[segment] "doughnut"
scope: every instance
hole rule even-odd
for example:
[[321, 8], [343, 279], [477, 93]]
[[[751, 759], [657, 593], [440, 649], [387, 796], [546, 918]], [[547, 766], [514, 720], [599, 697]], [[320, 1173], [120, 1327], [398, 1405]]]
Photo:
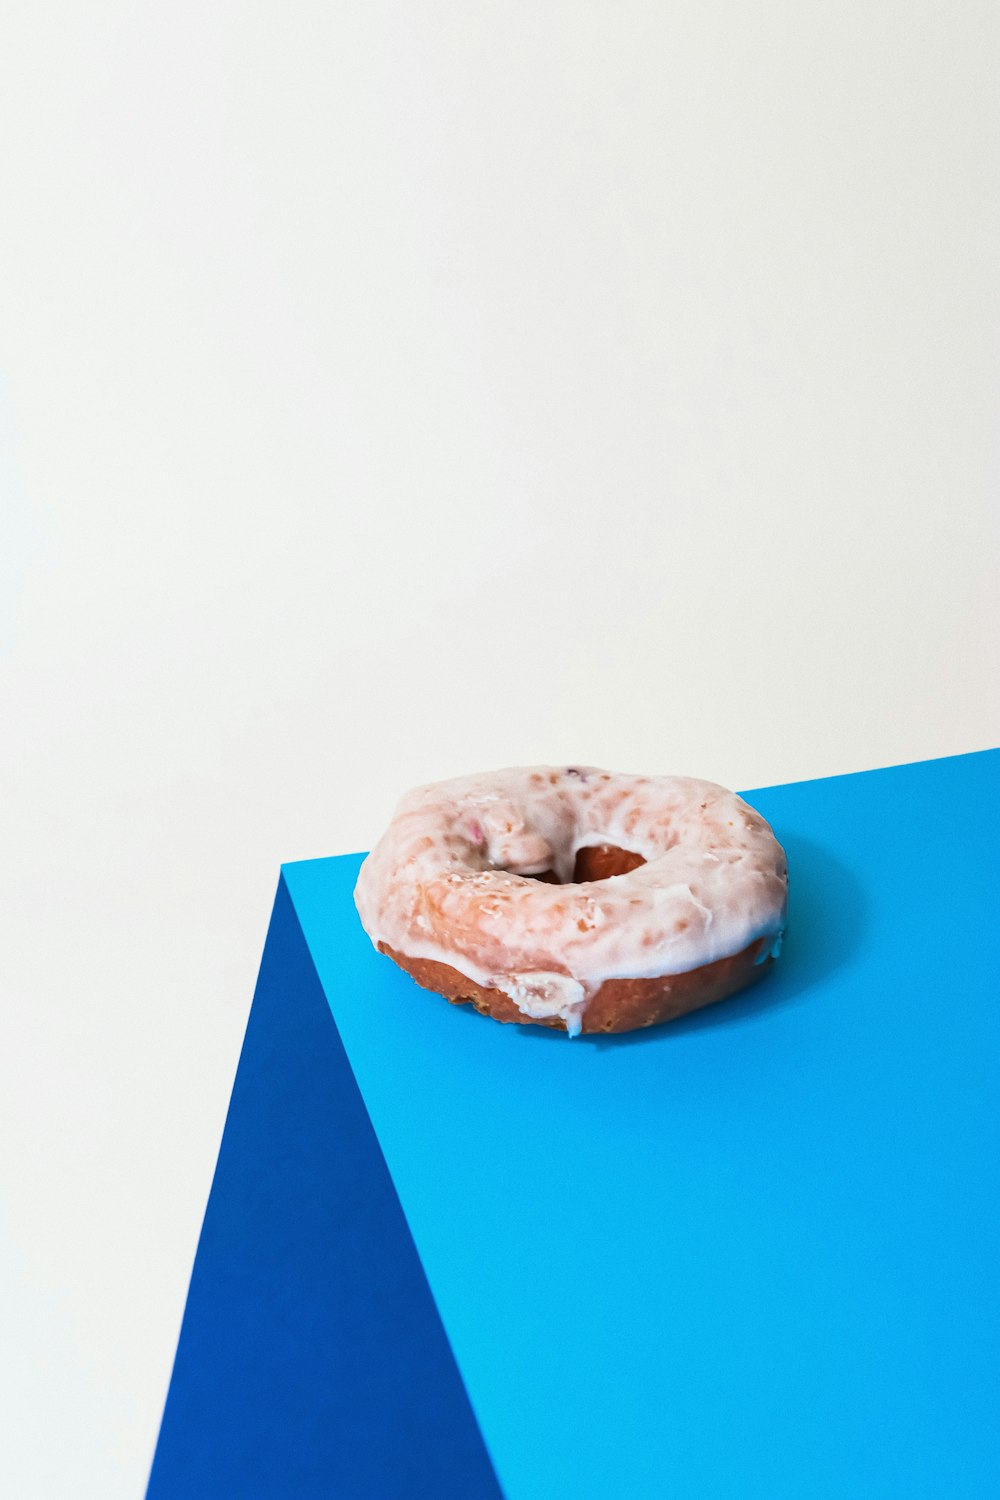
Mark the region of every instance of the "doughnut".
[[714, 783], [687, 777], [627, 775], [581, 766], [540, 766], [470, 776], [419, 787], [403, 797], [388, 828], [361, 866], [354, 895], [361, 922], [373, 944], [424, 987], [503, 1022], [532, 1023], [577, 1034], [620, 1032], [657, 1024], [730, 995], [766, 972], [779, 953], [787, 913], [787, 867], [784, 853], [766, 821], [737, 795]]

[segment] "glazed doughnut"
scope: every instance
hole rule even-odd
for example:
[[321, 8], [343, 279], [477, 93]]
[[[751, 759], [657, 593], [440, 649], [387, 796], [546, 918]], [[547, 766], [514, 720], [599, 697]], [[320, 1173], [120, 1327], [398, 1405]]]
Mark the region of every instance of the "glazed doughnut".
[[404, 796], [387, 831], [362, 864], [354, 895], [361, 921], [373, 943], [424, 986], [503, 1021], [533, 1022], [569, 1032], [617, 1032], [655, 1024], [725, 997], [762, 975], [779, 952], [787, 911], [786, 857], [767, 823], [742, 799], [717, 784], [691, 778], [613, 774], [591, 767], [529, 767], [456, 779], [419, 788]]

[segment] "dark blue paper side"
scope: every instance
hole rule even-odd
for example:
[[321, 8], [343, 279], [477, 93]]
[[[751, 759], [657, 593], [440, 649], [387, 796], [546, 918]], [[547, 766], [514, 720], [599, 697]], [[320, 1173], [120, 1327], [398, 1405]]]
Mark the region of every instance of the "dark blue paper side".
[[500, 1490], [386, 1166], [282, 879], [279, 886], [197, 1255], [149, 1487], [148, 1500], [197, 1500], [201, 1497], [348, 1500], [499, 1500]]

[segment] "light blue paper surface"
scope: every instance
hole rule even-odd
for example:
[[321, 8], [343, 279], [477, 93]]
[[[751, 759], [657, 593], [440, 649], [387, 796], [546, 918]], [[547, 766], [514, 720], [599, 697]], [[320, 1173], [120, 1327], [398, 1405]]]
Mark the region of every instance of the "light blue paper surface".
[[311, 861], [284, 867], [294, 904], [418, 1249], [507, 1500], [608, 1500], [609, 1496], [748, 1497], [987, 1497], [1000, 1485], [997, 1392], [998, 1177], [997, 1151], [1000, 1009], [996, 833], [999, 754], [968, 756], [748, 793], [789, 852], [791, 899], [787, 948], [771, 976], [742, 996], [631, 1040], [573, 1040], [535, 1028], [503, 1027], [425, 992], [372, 949], [357, 920], [351, 894], [360, 856]]

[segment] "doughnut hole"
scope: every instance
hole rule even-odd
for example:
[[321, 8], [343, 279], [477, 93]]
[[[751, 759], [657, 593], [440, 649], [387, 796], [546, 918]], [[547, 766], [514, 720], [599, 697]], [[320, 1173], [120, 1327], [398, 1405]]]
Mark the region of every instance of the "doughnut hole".
[[645, 858], [637, 852], [607, 844], [580, 847], [576, 854], [573, 878], [575, 884], [601, 880], [625, 874], [645, 864]]
[[[572, 880], [573, 884], [594, 882], [625, 874], [647, 862], [643, 856], [633, 851], [609, 844], [582, 846], [576, 851]], [[554, 871], [550, 869], [529, 877], [543, 883], [562, 884]]]

